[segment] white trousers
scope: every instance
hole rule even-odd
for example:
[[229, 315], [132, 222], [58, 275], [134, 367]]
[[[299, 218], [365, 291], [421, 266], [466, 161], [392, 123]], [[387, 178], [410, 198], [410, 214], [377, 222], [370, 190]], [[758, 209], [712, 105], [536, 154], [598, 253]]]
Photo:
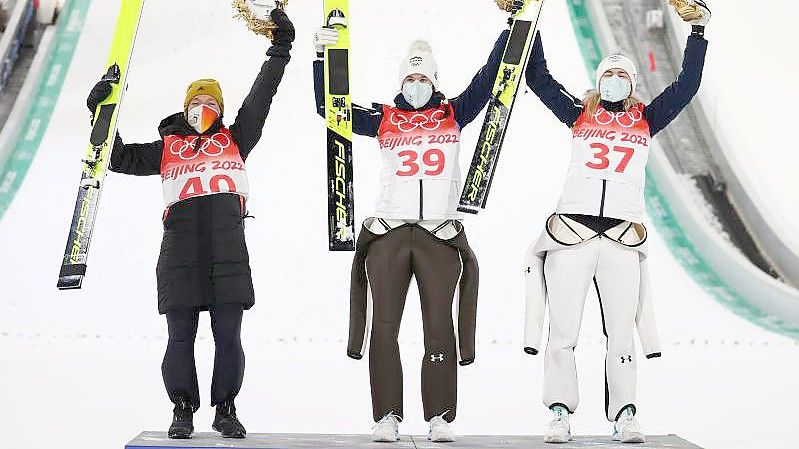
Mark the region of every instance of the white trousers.
[[605, 393], [606, 415], [609, 420], [615, 421], [622, 410], [628, 405], [635, 405], [637, 363], [633, 333], [639, 300], [640, 262], [638, 249], [626, 247], [607, 238], [597, 237], [577, 246], [548, 252], [545, 259], [544, 268], [549, 305], [550, 329], [544, 364], [544, 405], [550, 407], [558, 403], [574, 413], [578, 405], [579, 397], [574, 352], [577, 343], [586, 295], [592, 283], [595, 287], [599, 296], [604, 332], [607, 338], [607, 349], [605, 365], [606, 385]]

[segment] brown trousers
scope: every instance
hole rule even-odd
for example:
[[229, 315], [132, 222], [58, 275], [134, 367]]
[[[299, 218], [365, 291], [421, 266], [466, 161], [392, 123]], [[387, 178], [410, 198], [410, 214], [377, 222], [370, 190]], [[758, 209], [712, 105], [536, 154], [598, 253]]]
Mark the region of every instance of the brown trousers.
[[416, 276], [421, 301], [424, 335], [425, 354], [422, 361], [422, 394], [425, 420], [446, 413], [444, 417], [449, 422], [455, 419], [457, 400], [457, 355], [452, 313], [454, 297], [462, 267], [458, 249], [436, 238], [422, 228], [415, 226], [404, 226], [393, 230], [370, 245], [366, 259], [367, 276], [373, 299], [373, 315], [369, 361], [374, 420], [378, 420], [390, 412], [403, 416], [403, 376], [397, 339], [411, 276]]

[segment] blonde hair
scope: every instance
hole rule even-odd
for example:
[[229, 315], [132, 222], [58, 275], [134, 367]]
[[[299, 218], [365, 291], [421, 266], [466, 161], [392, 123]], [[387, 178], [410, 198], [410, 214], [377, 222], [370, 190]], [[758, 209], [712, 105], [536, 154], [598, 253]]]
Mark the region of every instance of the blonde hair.
[[[586, 92], [583, 102], [585, 109], [592, 118], [595, 115], [601, 102], [601, 96], [598, 90], [593, 89]], [[631, 96], [624, 100], [623, 106], [625, 111], [627, 111], [641, 102], [633, 96]]]

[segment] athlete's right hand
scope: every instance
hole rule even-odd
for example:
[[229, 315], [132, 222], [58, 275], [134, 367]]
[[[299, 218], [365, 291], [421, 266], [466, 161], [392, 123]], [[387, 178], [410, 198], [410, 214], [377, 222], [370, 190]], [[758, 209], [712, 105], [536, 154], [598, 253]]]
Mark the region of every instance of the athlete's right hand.
[[111, 80], [101, 79], [92, 89], [87, 99], [87, 106], [93, 115], [100, 102], [104, 101], [112, 92]]
[[335, 45], [338, 41], [339, 37], [339, 31], [333, 28], [324, 27], [320, 27], [314, 35], [314, 45], [316, 49], [317, 55], [323, 55], [324, 53], [325, 46], [331, 45]]

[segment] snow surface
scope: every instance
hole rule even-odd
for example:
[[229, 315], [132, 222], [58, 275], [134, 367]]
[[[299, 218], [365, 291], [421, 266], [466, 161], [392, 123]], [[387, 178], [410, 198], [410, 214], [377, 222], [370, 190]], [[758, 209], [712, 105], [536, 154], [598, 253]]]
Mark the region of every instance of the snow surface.
[[[172, 413], [160, 379], [160, 365], [166, 340], [165, 320], [156, 313], [155, 265], [160, 241], [161, 194], [158, 177], [138, 178], [112, 174], [108, 179], [83, 290], [58, 293], [55, 283], [68, 229], [88, 125], [85, 96], [102, 71], [117, 2], [95, 1], [47, 137], [22, 189], [0, 225], [0, 271], [5, 287], [0, 295], [0, 377], [3, 405], [0, 409], [0, 448], [40, 448], [44, 440], [55, 446], [86, 449], [120, 448], [142, 430], [164, 430]], [[288, 10], [299, 30], [293, 59], [277, 96], [261, 143], [248, 160], [254, 220], [247, 227], [257, 298], [256, 307], [246, 315], [243, 340], [249, 361], [244, 388], [236, 403], [243, 421], [251, 432], [367, 433], [371, 425], [367, 364], [345, 358], [350, 255], [326, 252], [324, 124], [314, 113], [311, 72], [313, 30], [322, 22], [320, 2], [292, 2]], [[676, 433], [706, 448], [795, 448], [795, 423], [797, 419], [799, 343], [766, 332], [729, 313], [691, 280], [672, 257], [656, 231], [651, 228], [651, 260], [664, 358], [639, 363], [639, 420], [648, 434]], [[467, 222], [468, 235], [482, 266], [477, 363], [461, 370], [457, 433], [541, 434], [550, 416], [541, 403], [542, 359], [522, 353], [523, 255], [557, 202], [568, 162], [569, 133], [530, 92], [519, 98], [487, 212]], [[223, 1], [193, 0], [189, 9], [185, 2], [151, 2], [144, 16], [120, 129], [127, 142], [156, 140], [159, 119], [181, 108], [185, 86], [195, 78], [216, 77], [222, 81], [230, 123], [261, 63], [267, 44], [248, 33]], [[429, 39], [440, 63], [443, 91], [456, 96], [483, 63], [506, 19], [490, 1], [470, 1], [453, 12], [451, 2], [354, 2], [352, 68], [355, 101], [391, 101], [396, 90], [397, 58], [416, 37]], [[609, 434], [611, 427], [603, 418], [603, 340], [596, 298], [590, 295], [577, 357], [583, 398], [572, 425], [576, 434]], [[551, 71], [574, 93], [589, 86], [564, 2], [547, 2], [542, 20]], [[405, 363], [406, 417], [402, 432], [425, 433], [421, 414], [419, 367], [423, 352], [417, 291], [412, 287], [400, 339]], [[356, 138], [357, 218], [367, 218], [377, 194], [379, 157], [373, 140]], [[207, 406], [213, 346], [207, 316], [202, 317], [197, 350], [201, 390]], [[198, 430], [209, 430], [213, 411], [205, 405], [195, 419]], [[465, 130], [463, 142], [476, 142], [479, 122]], [[460, 161], [465, 168], [473, 148], [466, 143]]]

